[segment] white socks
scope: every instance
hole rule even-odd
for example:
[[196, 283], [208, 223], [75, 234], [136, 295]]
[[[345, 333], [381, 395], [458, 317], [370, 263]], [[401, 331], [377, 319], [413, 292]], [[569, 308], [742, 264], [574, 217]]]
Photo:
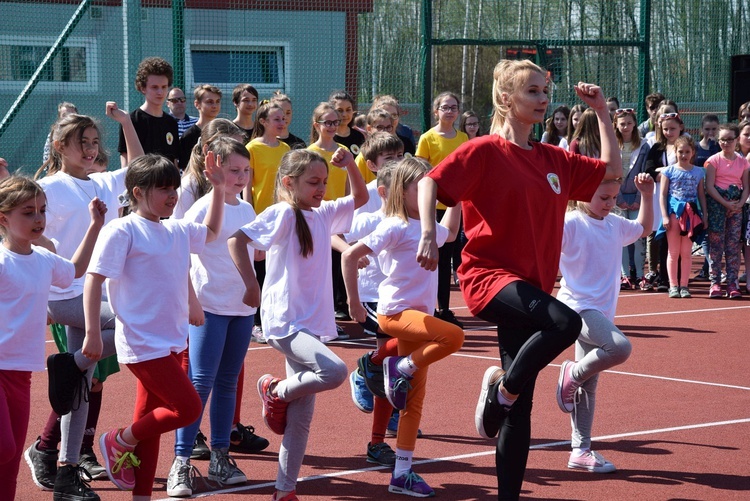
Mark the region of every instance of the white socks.
[[397, 369], [403, 374], [407, 376], [412, 377], [414, 373], [418, 370], [418, 368], [411, 359], [411, 355], [403, 358], [397, 363]]
[[393, 473], [393, 477], [397, 478], [407, 472], [411, 469], [413, 455], [413, 451], [406, 451], [398, 448], [397, 447], [395, 451], [396, 457], [396, 461]]

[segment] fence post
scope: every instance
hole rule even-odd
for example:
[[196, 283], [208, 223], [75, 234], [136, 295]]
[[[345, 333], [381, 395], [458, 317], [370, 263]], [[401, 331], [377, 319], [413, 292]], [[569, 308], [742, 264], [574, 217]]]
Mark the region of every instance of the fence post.
[[431, 126], [431, 111], [428, 106], [432, 99], [431, 95], [432, 87], [431, 83], [432, 77], [432, 33], [432, 17], [431, 0], [423, 0], [422, 5], [422, 77], [423, 87], [422, 110], [422, 129], [425, 133]]
[[645, 109], [645, 96], [650, 93], [650, 34], [651, 0], [641, 0], [640, 5], [640, 39], [641, 43], [639, 46], [639, 100], [638, 107], [641, 122], [648, 118], [648, 110]]
[[185, 51], [184, 14], [185, 0], [172, 0], [172, 19], [173, 41], [173, 86], [178, 87], [184, 90], [185, 76]]

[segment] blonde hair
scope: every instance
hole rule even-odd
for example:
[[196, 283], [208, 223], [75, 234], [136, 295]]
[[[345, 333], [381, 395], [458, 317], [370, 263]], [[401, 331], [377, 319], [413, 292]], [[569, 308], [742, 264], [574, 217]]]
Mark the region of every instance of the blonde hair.
[[504, 124], [510, 108], [504, 104], [502, 98], [503, 93], [510, 95], [518, 91], [530, 72], [536, 72], [546, 77], [547, 73], [545, 70], [532, 62], [527, 60], [506, 60], [499, 61], [493, 71], [493, 85], [492, 90], [493, 108], [494, 108], [490, 132], [493, 134], [498, 133]]
[[600, 156], [601, 146], [601, 140], [599, 130], [598, 121], [596, 112], [590, 108], [584, 111], [573, 135], [573, 141], [578, 140], [579, 150], [581, 154], [588, 157], [597, 158]]
[[52, 127], [50, 137], [52, 145], [49, 157], [45, 163], [38, 169], [33, 178], [38, 179], [47, 175], [51, 175], [62, 170], [63, 164], [63, 157], [54, 145], [55, 142], [67, 147], [74, 143], [79, 143], [86, 129], [91, 128], [95, 129], [99, 138], [99, 151], [103, 150], [101, 130], [97, 121], [93, 118], [89, 116], [76, 114], [68, 114], [57, 121]]
[[[20, 175], [13, 175], [1, 181], [0, 182], [0, 213], [8, 213], [30, 199], [41, 195], [45, 195], [41, 186], [31, 179]], [[5, 235], [6, 228], [0, 224], [0, 234]]]
[[360, 148], [360, 152], [363, 158], [372, 162], [376, 162], [377, 158], [380, 154], [394, 152], [403, 154], [404, 148], [403, 142], [399, 138], [393, 134], [383, 131], [373, 133], [367, 138]]
[[287, 202], [295, 212], [295, 228], [300, 246], [302, 256], [306, 258], [313, 253], [314, 248], [312, 236], [310, 229], [298, 204], [296, 194], [284, 185], [283, 178], [288, 177], [296, 181], [313, 163], [318, 162], [322, 163], [328, 172], [328, 164], [322, 156], [315, 152], [305, 149], [289, 150], [282, 158], [276, 175], [274, 197], [274, 202]]
[[[567, 210], [568, 212], [576, 210], [580, 211], [588, 215], [588, 206], [590, 203], [590, 201], [585, 201], [569, 200], [568, 203]], [[615, 184], [622, 185], [623, 181], [622, 178], [616, 178], [614, 179], [606, 179], [601, 182], [599, 186], [610, 184]]]
[[430, 171], [432, 167], [428, 161], [419, 157], [404, 157], [396, 166], [392, 176], [391, 188], [388, 199], [386, 201], [385, 213], [387, 217], [400, 217], [403, 221], [408, 222], [409, 218], [405, 202], [405, 198], [404, 194], [407, 187], [425, 174]]
[[261, 122], [261, 120], [267, 121], [269, 116], [272, 111], [277, 110], [283, 111], [280, 105], [276, 102], [264, 100], [257, 110], [255, 123], [251, 140], [260, 137], [261, 137], [265, 134], [266, 128]]
[[231, 136], [243, 136], [243, 131], [233, 122], [227, 119], [221, 118], [216, 118], [203, 127], [200, 138], [193, 148], [191, 154], [188, 166], [182, 177], [191, 177], [196, 181], [191, 188], [196, 200], [208, 193], [211, 189], [211, 185], [205, 177], [203, 173], [205, 169], [205, 159], [204, 146], [211, 147], [212, 143], [220, 137]]
[[316, 125], [323, 115], [332, 112], [336, 114], [339, 120], [341, 116], [338, 112], [333, 105], [328, 102], [320, 102], [314, 110], [312, 115], [311, 126], [310, 144], [314, 143], [318, 140], [319, 136], [318, 130], [316, 129]]

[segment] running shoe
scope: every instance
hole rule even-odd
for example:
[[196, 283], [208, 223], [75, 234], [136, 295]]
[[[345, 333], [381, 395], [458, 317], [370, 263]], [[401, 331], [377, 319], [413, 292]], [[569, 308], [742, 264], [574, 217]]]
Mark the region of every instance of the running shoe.
[[409, 470], [398, 477], [392, 476], [388, 490], [392, 493], [403, 494], [414, 497], [435, 497], [435, 492], [422, 478], [422, 477], [410, 470]]
[[395, 409], [403, 410], [406, 406], [407, 396], [411, 386], [409, 381], [413, 378], [402, 373], [397, 366], [400, 360], [406, 357], [386, 357], [383, 364], [384, 372], [386, 398]]
[[89, 475], [94, 480], [104, 479], [107, 478], [106, 470], [99, 462], [93, 448], [89, 448], [81, 451], [80, 455], [79, 464]]
[[367, 413], [372, 413], [374, 404], [373, 399], [373, 394], [368, 389], [365, 383], [364, 377], [360, 374], [358, 369], [355, 369], [350, 375], [349, 380], [351, 391], [351, 398], [357, 408], [361, 411]]
[[614, 465], [598, 453], [587, 449], [581, 456], [575, 456], [572, 452], [571, 454], [567, 466], [572, 469], [583, 469], [595, 473], [607, 473], [614, 472], [616, 469]]
[[210, 449], [206, 442], [207, 438], [199, 429], [194, 442], [193, 449], [190, 459], [197, 460], [210, 460]]
[[669, 299], [670, 298], [680, 298], [681, 296], [679, 289], [677, 286], [670, 286], [668, 294]]
[[104, 466], [111, 481], [121, 490], [132, 490], [135, 485], [135, 479], [134, 468], [140, 466], [140, 461], [137, 456], [133, 453], [135, 447], [131, 447], [125, 446], [118, 442], [117, 437], [121, 430], [113, 430], [100, 436], [100, 446], [104, 461]]
[[175, 458], [171, 466], [167, 479], [166, 491], [168, 496], [173, 497], [191, 497], [194, 486], [195, 468], [191, 465], [189, 461], [183, 462], [179, 459]]
[[218, 449], [211, 450], [211, 457], [208, 470], [208, 479], [218, 482], [223, 485], [235, 485], [247, 482], [247, 476], [238, 468], [235, 460], [229, 456], [226, 450]]
[[40, 450], [37, 448], [40, 443], [40, 436], [36, 441], [25, 451], [24, 457], [31, 471], [33, 481], [40, 489], [49, 491], [53, 490], [57, 471], [58, 450]]
[[384, 466], [394, 466], [396, 461], [396, 455], [392, 448], [385, 442], [374, 444], [368, 443], [367, 450], [367, 462]]
[[727, 285], [727, 297], [731, 299], [741, 299], [742, 295], [738, 287], [735, 283], [731, 283]]
[[709, 298], [712, 299], [722, 298], [723, 296], [722, 292], [721, 285], [717, 283], [715, 283], [710, 286], [709, 293]]
[[580, 388], [581, 383], [574, 378], [572, 373], [575, 363], [570, 361], [564, 361], [561, 366], [560, 373], [558, 380], [557, 391], [557, 401], [560, 408], [564, 413], [571, 413], [574, 409], [576, 391]]
[[263, 437], [256, 435], [253, 426], [244, 426], [238, 422], [235, 429], [230, 432], [230, 440], [229, 451], [241, 453], [258, 453], [266, 449], [269, 445], [269, 441]]
[[100, 501], [100, 497], [90, 488], [89, 483], [91, 479], [87, 472], [83, 468], [78, 465], [66, 464], [58, 468], [54, 486], [53, 500], [58, 501], [66, 500], [75, 501]]
[[691, 298], [692, 296], [688, 288], [689, 287], [680, 287], [679, 291], [681, 299], [682, 298]]
[[267, 342], [264, 335], [263, 331], [262, 326], [258, 325], [254, 325], [252, 329], [251, 336], [252, 340], [256, 341], [258, 343], [262, 344], [266, 344]]
[[368, 390], [374, 395], [382, 398], [386, 398], [384, 384], [383, 366], [375, 364], [372, 360], [372, 352], [368, 352], [358, 359], [358, 370], [363, 376]]
[[272, 376], [268, 373], [259, 378], [257, 385], [258, 392], [262, 402], [262, 415], [267, 427], [276, 434], [283, 435], [286, 427], [286, 415], [288, 403], [283, 401], [279, 398], [271, 395], [270, 388], [272, 385], [276, 384], [281, 380]]

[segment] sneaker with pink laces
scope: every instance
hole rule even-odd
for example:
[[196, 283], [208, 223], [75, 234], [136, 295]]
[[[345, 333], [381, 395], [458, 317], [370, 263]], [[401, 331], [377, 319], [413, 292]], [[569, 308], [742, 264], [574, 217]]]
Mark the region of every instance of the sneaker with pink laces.
[[133, 453], [135, 447], [126, 446], [122, 444], [117, 440], [117, 436], [122, 430], [120, 429], [109, 432], [100, 436], [100, 446], [103, 457], [105, 469], [110, 480], [121, 490], [132, 490], [136, 484], [135, 479], [134, 468], [140, 466], [140, 461], [137, 456]]
[[575, 453], [571, 453], [567, 466], [572, 469], [581, 469], [596, 473], [610, 473], [616, 470], [615, 466], [598, 453], [590, 450], [585, 450], [580, 456], [576, 456]]
[[571, 413], [574, 409], [575, 394], [582, 383], [573, 378], [572, 371], [576, 363], [565, 360], [562, 364], [558, 380], [557, 391], [557, 401], [561, 410], [566, 413]]
[[721, 286], [719, 283], [715, 283], [710, 286], [709, 293], [709, 298], [712, 299], [721, 298], [723, 297], [722, 292]]
[[283, 435], [286, 427], [286, 415], [288, 403], [283, 401], [278, 397], [271, 394], [271, 386], [277, 384], [281, 379], [275, 378], [269, 374], [262, 375], [257, 383], [258, 392], [262, 402], [262, 414], [264, 421], [270, 430], [279, 435]]

